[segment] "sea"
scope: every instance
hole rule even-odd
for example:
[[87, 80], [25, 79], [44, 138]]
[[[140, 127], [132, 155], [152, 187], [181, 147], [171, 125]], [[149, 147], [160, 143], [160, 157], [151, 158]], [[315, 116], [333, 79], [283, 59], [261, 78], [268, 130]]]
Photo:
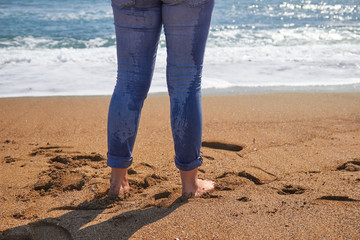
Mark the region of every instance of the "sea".
[[[277, 91], [360, 91], [360, 0], [216, 0], [207, 46], [203, 72], [202, 87], [204, 92], [217, 93], [239, 93]], [[0, 97], [111, 95], [116, 81], [116, 58], [115, 37], [111, 4], [110, 0], [0, 0]], [[165, 38], [163, 34], [160, 40], [156, 65], [150, 93], [163, 93], [167, 92], [165, 75], [166, 63]]]

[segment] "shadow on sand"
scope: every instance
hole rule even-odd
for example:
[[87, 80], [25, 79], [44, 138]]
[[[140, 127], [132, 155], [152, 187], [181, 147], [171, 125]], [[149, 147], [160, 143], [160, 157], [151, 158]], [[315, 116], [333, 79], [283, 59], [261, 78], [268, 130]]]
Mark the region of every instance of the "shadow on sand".
[[[186, 202], [181, 202], [181, 199], [179, 198], [172, 202], [167, 208], [151, 207], [143, 209], [137, 209], [124, 212], [102, 222], [100, 218], [106, 218], [107, 213], [103, 213], [105, 209], [110, 208], [115, 204], [122, 206], [127, 202], [111, 197], [107, 197], [103, 199], [94, 199], [90, 201], [86, 201], [76, 206], [65, 206], [52, 209], [48, 211], [69, 210], [73, 210], [57, 218], [48, 218], [10, 229], [4, 231], [0, 239], [3, 240], [41, 240], [50, 239], [54, 240], [83, 239], [128, 239], [142, 227], [157, 221], [167, 216]], [[90, 223], [96, 218], [99, 223], [93, 224]]]

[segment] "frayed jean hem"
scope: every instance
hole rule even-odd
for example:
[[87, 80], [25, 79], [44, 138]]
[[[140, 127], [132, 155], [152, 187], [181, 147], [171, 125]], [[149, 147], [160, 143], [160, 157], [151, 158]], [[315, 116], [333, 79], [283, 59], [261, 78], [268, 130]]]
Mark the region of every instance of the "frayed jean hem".
[[108, 153], [107, 156], [107, 166], [108, 166], [112, 168], [127, 168], [131, 166], [133, 158], [131, 157], [119, 157], [113, 156]]
[[190, 171], [201, 166], [203, 161], [202, 157], [200, 155], [198, 158], [190, 162], [186, 162], [179, 160], [176, 156], [175, 159], [175, 164], [178, 169], [184, 171]]

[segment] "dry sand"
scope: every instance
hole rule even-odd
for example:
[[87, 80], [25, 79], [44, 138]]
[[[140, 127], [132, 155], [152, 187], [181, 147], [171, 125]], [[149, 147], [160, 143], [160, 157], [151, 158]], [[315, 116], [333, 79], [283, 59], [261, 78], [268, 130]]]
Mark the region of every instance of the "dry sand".
[[123, 199], [107, 198], [110, 169], [106, 166], [106, 125], [109, 97], [65, 97], [0, 99], [0, 214], [0, 229], [3, 239], [213, 239], [360, 239], [360, 93], [278, 93], [272, 94], [229, 96], [207, 96], [203, 98], [204, 115], [203, 148], [204, 163], [200, 170], [200, 177], [217, 181], [216, 190], [198, 199], [180, 203], [180, 187], [179, 174], [173, 163], [174, 155], [169, 116], [169, 102], [167, 96], [150, 96], [145, 103], [134, 153], [134, 164], [129, 170], [132, 192]]

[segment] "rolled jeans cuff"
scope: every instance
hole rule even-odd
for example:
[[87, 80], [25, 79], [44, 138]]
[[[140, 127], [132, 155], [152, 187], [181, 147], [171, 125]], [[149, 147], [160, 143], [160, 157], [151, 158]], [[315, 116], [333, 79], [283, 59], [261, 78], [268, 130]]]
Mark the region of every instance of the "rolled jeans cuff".
[[201, 166], [203, 161], [202, 156], [199, 156], [199, 157], [189, 162], [187, 162], [180, 160], [176, 157], [175, 158], [175, 164], [177, 168], [183, 171], [189, 171]]
[[107, 165], [112, 168], [129, 168], [132, 163], [133, 158], [131, 157], [119, 157], [111, 155], [108, 152], [107, 154]]

